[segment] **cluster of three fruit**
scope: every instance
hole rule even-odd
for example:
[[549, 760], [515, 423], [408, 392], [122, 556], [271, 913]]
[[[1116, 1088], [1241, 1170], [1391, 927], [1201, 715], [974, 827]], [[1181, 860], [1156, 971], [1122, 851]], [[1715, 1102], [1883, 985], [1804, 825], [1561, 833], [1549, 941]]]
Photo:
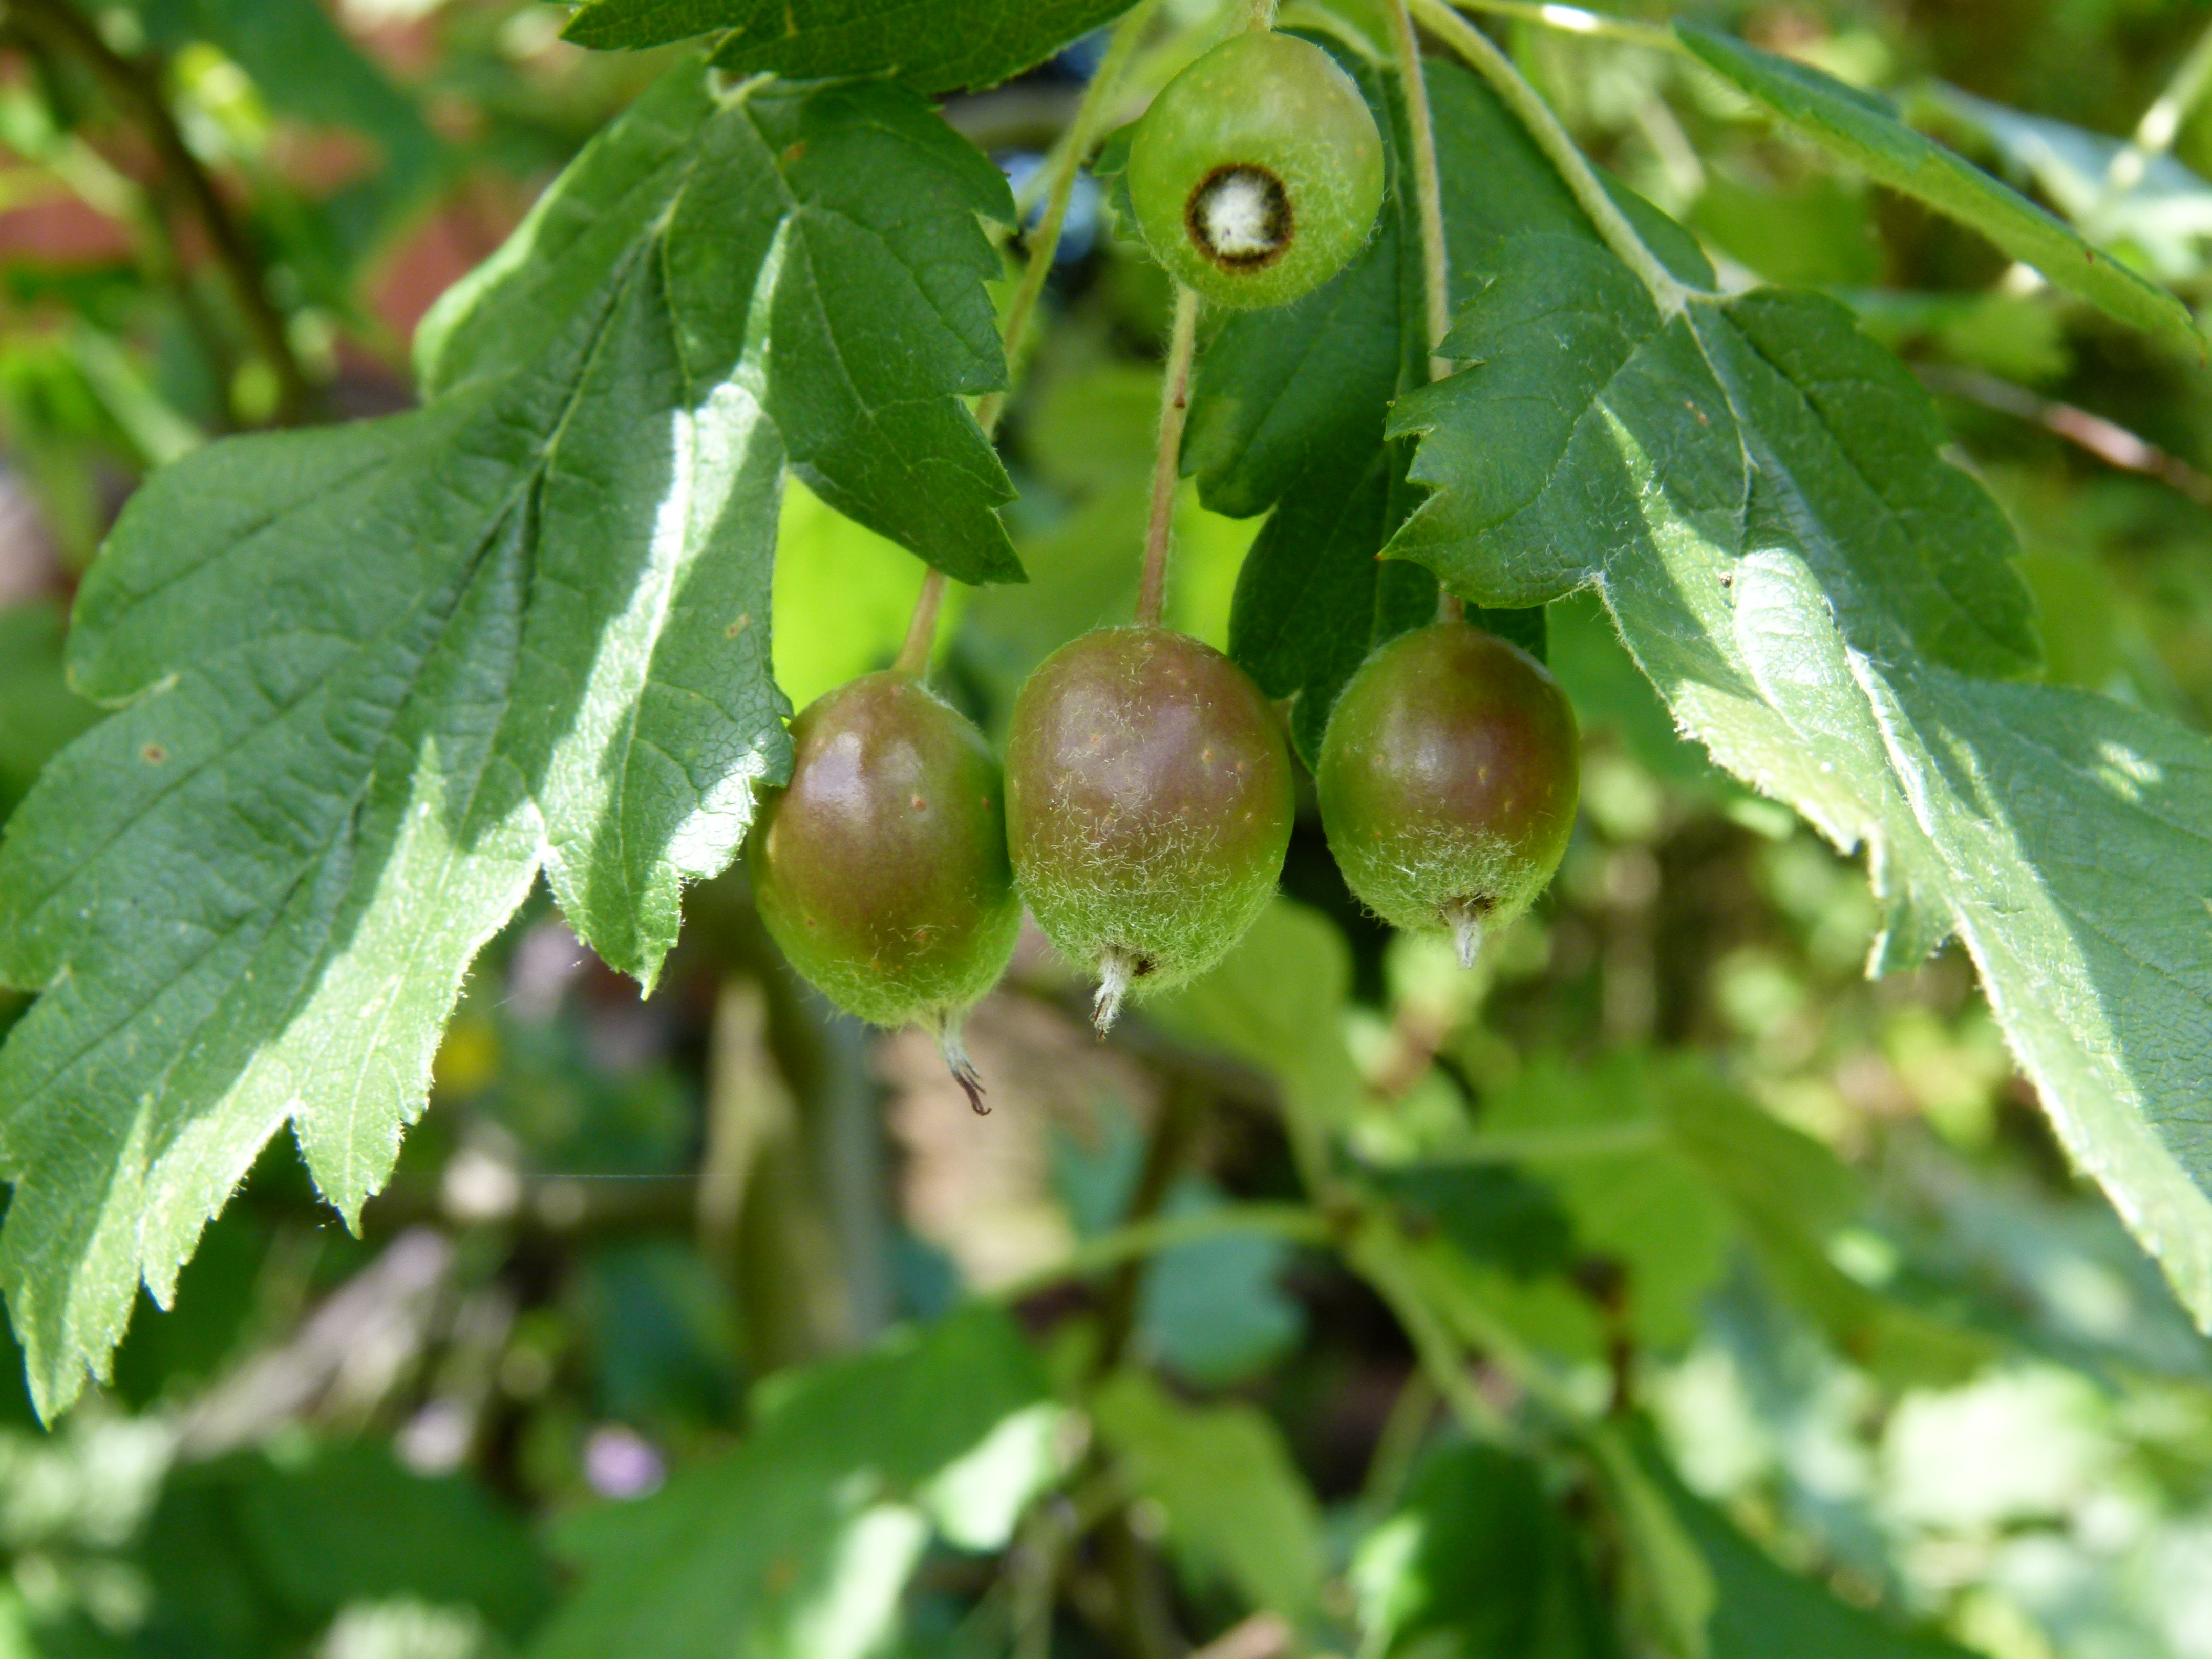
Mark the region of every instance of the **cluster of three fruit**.
[[[1056, 948], [1097, 977], [1097, 1018], [1103, 1031], [1127, 998], [1186, 983], [1221, 960], [1274, 894], [1296, 816], [1293, 767], [1277, 715], [1244, 672], [1200, 641], [1143, 621], [1079, 637], [1044, 661], [1016, 699], [1003, 774], [974, 725], [905, 671], [865, 676], [816, 702], [794, 721], [793, 781], [764, 794], [747, 854], [760, 914], [793, 964], [843, 1009], [878, 1024], [927, 1026], [979, 1110], [981, 1087], [959, 1041], [962, 1016], [1000, 981], [1012, 955], [1024, 901]], [[1468, 962], [1483, 932], [1525, 909], [1557, 865], [1574, 817], [1576, 729], [1564, 697], [1541, 665], [1495, 636], [1449, 620], [1388, 642], [1355, 675], [1332, 714], [1316, 774], [1324, 830], [1353, 893], [1395, 926], [1449, 929]], [[1381, 140], [1358, 92], [1325, 53], [1305, 42], [1256, 30], [1218, 45], [1169, 85], [1140, 124], [1131, 150], [1131, 191], [1147, 242], [1180, 283], [1236, 307], [1284, 303], [1334, 276], [1367, 236], [1382, 202]]]

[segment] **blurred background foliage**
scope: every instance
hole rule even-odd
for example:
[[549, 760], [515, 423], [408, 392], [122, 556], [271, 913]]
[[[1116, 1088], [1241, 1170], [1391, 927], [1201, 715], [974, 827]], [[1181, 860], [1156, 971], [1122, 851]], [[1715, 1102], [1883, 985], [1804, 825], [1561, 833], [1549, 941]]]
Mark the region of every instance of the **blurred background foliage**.
[[[1333, 1259], [1248, 1233], [1206, 1237], [1201, 1221], [1298, 1191], [1273, 1101], [1299, 1095], [1340, 1128], [1514, 1334], [1565, 1364], [1571, 1388], [1650, 1423], [1642, 1455], [1707, 1548], [1714, 1652], [2212, 1659], [2212, 1357], [2101, 1201], [2065, 1168], [1955, 951], [1874, 985], [1863, 873], [1784, 812], [1740, 791], [1674, 732], [1594, 604], [1553, 609], [1551, 657], [1588, 734], [1583, 813], [1565, 870], [1540, 911], [1466, 973], [1358, 913], [1303, 811], [1285, 901], [1218, 974], [1102, 1047], [1040, 946], [975, 1017], [970, 1040], [997, 1109], [973, 1118], [927, 1043], [836, 1018], [775, 959], [738, 878], [699, 889], [678, 957], [643, 1002], [539, 900], [486, 952], [440, 1057], [434, 1105], [350, 1237], [317, 1202], [289, 1146], [275, 1147], [185, 1270], [173, 1312], [142, 1306], [110, 1388], [50, 1433], [33, 1421], [7, 1360], [0, 1431], [0, 1654], [484, 1659], [524, 1653], [1601, 1655], [1617, 1650], [1594, 1592], [1628, 1595], [1623, 1552], [1570, 1471], [1456, 1437], [1389, 1315]], [[279, 419], [337, 419], [404, 406], [414, 323], [446, 283], [490, 253], [537, 191], [665, 61], [590, 54], [538, 0], [137, 0], [0, 8], [0, 817], [91, 717], [59, 669], [70, 593], [123, 499], [148, 471], [216, 434]], [[2053, 678], [2212, 724], [2212, 385], [1904, 199], [1839, 174], [1680, 58], [1506, 19], [1499, 33], [1594, 154], [1695, 230], [1725, 271], [1834, 291], [1943, 398], [1963, 463], [2013, 514], [2041, 609]], [[2212, 297], [2212, 117], [2185, 99], [2161, 154], [2122, 148], [2167, 90], [2203, 79], [2206, 17], [2187, 0], [1793, 0], [1682, 9], [1891, 93], [1925, 127], [2029, 190], [2197, 305]], [[938, 672], [951, 696], [1001, 732], [1015, 689], [1042, 654], [1133, 598], [1167, 294], [1081, 192], [1008, 431], [1030, 583], [966, 593]], [[783, 508], [774, 659], [797, 705], [890, 659], [921, 568], [793, 486]], [[946, 117], [1018, 185], [1069, 118], [1097, 42]], [[1252, 526], [1180, 507], [1171, 621], [1218, 645]], [[1133, 1214], [1193, 1221], [1146, 1274], [1044, 1285], [1054, 1266]]]

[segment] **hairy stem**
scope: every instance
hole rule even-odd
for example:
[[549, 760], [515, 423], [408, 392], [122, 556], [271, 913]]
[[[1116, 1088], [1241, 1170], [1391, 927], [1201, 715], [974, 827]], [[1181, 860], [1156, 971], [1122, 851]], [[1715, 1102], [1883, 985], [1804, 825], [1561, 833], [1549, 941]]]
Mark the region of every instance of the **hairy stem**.
[[1565, 33], [1663, 52], [1680, 52], [1683, 50], [1676, 36], [1668, 27], [1620, 18], [1573, 5], [1552, 3], [1547, 0], [1451, 0], [1459, 9], [1497, 15]]
[[[1024, 268], [1005, 319], [1002, 336], [1010, 384], [1019, 371], [1022, 347], [1058, 252], [1077, 177], [1094, 146], [1104, 114], [1161, 0], [1142, 0], [1117, 23], [1105, 56], [1091, 78], [1072, 122], [1052, 155], [1043, 210], [1037, 232], [1029, 239]], [[926, 574], [908, 635], [896, 665], [904, 672], [919, 674], [927, 670], [948, 579], [934, 568]], [[975, 415], [987, 438], [994, 438], [1012, 392], [1010, 387], [984, 395]]]
[[256, 353], [268, 362], [278, 382], [278, 417], [294, 421], [304, 416], [311, 398], [309, 383], [289, 341], [283, 319], [268, 295], [259, 257], [207, 172], [189, 149], [153, 70], [117, 53], [86, 15], [64, 0], [7, 0], [3, 16], [48, 52], [77, 59], [87, 67], [125, 118], [143, 131], [167, 181], [203, 226], [211, 252], [232, 293]]
[[1278, 0], [1251, 0], [1248, 14], [1248, 27], [1252, 30], [1267, 31], [1273, 28], [1278, 7]]
[[1422, 55], [1407, 0], [1392, 0], [1388, 9], [1395, 55], [1406, 102], [1413, 143], [1413, 159], [1423, 258], [1424, 287], [1431, 380], [1440, 380], [1450, 374], [1451, 364], [1437, 352], [1450, 325], [1448, 252], [1434, 131]]
[[1486, 35], [1442, 0], [1411, 0], [1416, 14], [1489, 82], [1557, 170], [1607, 246], [1640, 279], [1664, 319], [1680, 316], [1699, 293], [1668, 271], [1631, 224], [1559, 118], [1504, 53]]
[[948, 582], [943, 572], [933, 568], [926, 572], [906, 636], [894, 665], [897, 672], [918, 676], [926, 672], [933, 647], [939, 619]]
[[1194, 290], [1178, 285], [1168, 358], [1164, 373], [1161, 414], [1149, 520], [1136, 615], [1139, 623], [1158, 624], [1164, 610], [1167, 562], [1175, 494], [1179, 476], [1180, 451], [1188, 411], [1199, 301]]

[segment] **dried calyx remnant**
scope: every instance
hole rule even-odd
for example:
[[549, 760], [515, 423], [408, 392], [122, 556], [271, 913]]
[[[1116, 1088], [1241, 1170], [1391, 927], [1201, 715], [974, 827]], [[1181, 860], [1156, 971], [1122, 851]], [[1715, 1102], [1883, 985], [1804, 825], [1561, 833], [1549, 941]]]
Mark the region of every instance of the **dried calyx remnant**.
[[1194, 245], [1212, 262], [1231, 270], [1251, 270], [1268, 265], [1282, 257], [1296, 237], [1294, 212], [1282, 181], [1274, 173], [1256, 165], [1237, 163], [1215, 168], [1191, 194], [1186, 213], [1186, 225]]

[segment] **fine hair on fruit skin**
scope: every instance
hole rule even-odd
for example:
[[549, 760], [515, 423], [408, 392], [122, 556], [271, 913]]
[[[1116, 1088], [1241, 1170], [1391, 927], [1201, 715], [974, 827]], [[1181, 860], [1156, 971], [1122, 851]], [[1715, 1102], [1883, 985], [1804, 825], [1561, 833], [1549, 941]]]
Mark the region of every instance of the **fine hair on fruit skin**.
[[1109, 1026], [1123, 998], [1182, 985], [1216, 963], [1241, 938], [1273, 896], [1291, 834], [1295, 804], [1289, 754], [1273, 711], [1243, 671], [1207, 645], [1162, 627], [1142, 623], [1098, 630], [1073, 641], [1044, 661], [1023, 688], [1014, 709], [1006, 760], [1008, 842], [1022, 894], [1042, 929], [1066, 957], [1098, 975], [1100, 1029]]
[[1578, 795], [1579, 738], [1572, 709], [1547, 668], [1495, 634], [1450, 619], [1413, 630], [1377, 648], [1347, 684], [1331, 714], [1316, 773], [1321, 812], [1331, 851], [1353, 893], [1374, 913], [1402, 930], [1450, 932], [1470, 967], [1484, 935], [1516, 919], [1551, 880], [1571, 834]]
[[1007, 854], [1003, 773], [980, 732], [910, 673], [894, 669], [859, 678], [818, 699], [793, 721], [793, 769], [789, 784], [764, 791], [746, 851], [755, 900], [767, 928], [794, 967], [841, 1009], [880, 1026], [921, 1025], [936, 1034], [949, 1065], [980, 1112], [981, 1090], [958, 1038], [962, 1015], [999, 981], [1012, 954], [1022, 914]]
[[1174, 278], [1222, 307], [1249, 308], [1285, 304], [1334, 276], [1365, 241], [1376, 222], [1384, 188], [1383, 147], [1371, 113], [1354, 83], [1323, 49], [1295, 37], [1253, 29], [1232, 36], [1205, 53], [1167, 85], [1139, 122], [1133, 139], [1127, 174], [1132, 202], [1146, 243]]

